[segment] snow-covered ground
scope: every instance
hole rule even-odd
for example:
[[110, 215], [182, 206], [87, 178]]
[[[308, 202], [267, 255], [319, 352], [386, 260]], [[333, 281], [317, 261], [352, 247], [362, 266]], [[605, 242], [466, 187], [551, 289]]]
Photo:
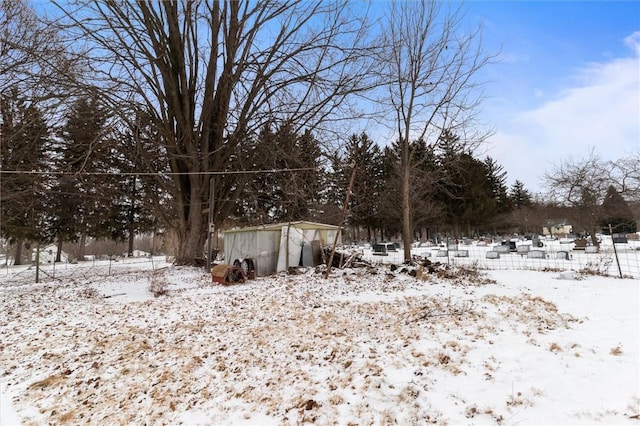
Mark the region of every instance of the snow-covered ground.
[[[335, 269], [329, 279], [309, 268], [296, 275], [280, 274], [230, 286], [215, 285], [201, 269], [176, 267], [157, 262], [109, 270], [102, 267], [58, 269], [55, 279], [33, 285], [32, 276], [9, 269], [0, 278], [0, 424], [46, 424], [336, 424], [340, 425], [481, 424], [523, 425], [538, 424], [637, 424], [640, 413], [640, 281], [571, 273], [518, 270], [482, 271], [455, 269], [415, 277], [390, 267]], [[168, 295], [155, 297], [148, 291], [151, 284], [168, 289]]]

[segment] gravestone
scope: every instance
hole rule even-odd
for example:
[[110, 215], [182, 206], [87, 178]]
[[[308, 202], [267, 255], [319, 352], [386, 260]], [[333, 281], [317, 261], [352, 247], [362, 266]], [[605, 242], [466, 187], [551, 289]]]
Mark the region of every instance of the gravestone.
[[486, 258], [489, 259], [499, 259], [500, 257], [500, 253], [497, 251], [488, 251], [486, 254]]
[[543, 251], [537, 250], [533, 250], [535, 251], [529, 251], [527, 254], [527, 258], [542, 259], [546, 258], [546, 253]]
[[382, 244], [374, 243], [372, 247], [373, 247], [373, 255], [386, 256], [388, 255], [387, 250], [386, 244]]
[[585, 249], [587, 245], [587, 240], [585, 239], [578, 239], [574, 240], [574, 250], [585, 250]]

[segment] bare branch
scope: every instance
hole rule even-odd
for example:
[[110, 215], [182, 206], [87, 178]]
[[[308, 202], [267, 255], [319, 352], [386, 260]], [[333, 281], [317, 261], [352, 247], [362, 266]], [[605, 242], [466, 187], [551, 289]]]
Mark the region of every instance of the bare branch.
[[[91, 49], [95, 84], [103, 87], [108, 102], [135, 128], [137, 118], [144, 115], [155, 128], [155, 141], [173, 175], [170, 186], [166, 188], [173, 197], [178, 218], [182, 252], [178, 256], [180, 263], [196, 257], [205, 232], [201, 209], [208, 204], [208, 177], [191, 172], [232, 171], [239, 166], [239, 147], [268, 122], [290, 123], [296, 132], [302, 129], [323, 131], [328, 123], [346, 119], [342, 112], [349, 108], [349, 97], [370, 88], [371, 55], [366, 55], [367, 27], [344, 3], [293, 0], [284, 2], [273, 0], [257, 2], [229, 0], [176, 0], [161, 2], [104, 0], [98, 2], [80, 1], [77, 10], [63, 9], [69, 22], [79, 30]], [[232, 210], [243, 183], [237, 179], [220, 179], [215, 186], [219, 202], [214, 205], [216, 221], [222, 221]]]

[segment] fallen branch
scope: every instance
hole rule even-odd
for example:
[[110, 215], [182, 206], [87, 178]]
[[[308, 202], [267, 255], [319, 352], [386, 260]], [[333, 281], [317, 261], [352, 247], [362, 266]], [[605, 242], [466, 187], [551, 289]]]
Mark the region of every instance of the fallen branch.
[[446, 307], [442, 311], [438, 312], [438, 309], [428, 306], [424, 306], [419, 310], [426, 311], [417, 317], [408, 319], [405, 323], [416, 322], [422, 320], [428, 320], [432, 318], [443, 317], [458, 317], [467, 314], [471, 312], [475, 309], [476, 305], [473, 301], [469, 301], [461, 304], [460, 306], [452, 305], [451, 306], [448, 302]]
[[110, 298], [118, 296], [126, 295], [126, 293], [119, 293], [115, 294], [107, 295], [103, 296], [103, 298]]

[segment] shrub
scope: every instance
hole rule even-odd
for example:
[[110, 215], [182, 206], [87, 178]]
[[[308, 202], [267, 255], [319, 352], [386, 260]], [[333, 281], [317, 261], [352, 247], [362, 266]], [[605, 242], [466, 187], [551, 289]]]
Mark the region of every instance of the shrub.
[[168, 282], [164, 279], [159, 278], [154, 276], [151, 280], [149, 287], [149, 291], [155, 296], [153, 297], [158, 297], [168, 295], [169, 291], [168, 286]]

